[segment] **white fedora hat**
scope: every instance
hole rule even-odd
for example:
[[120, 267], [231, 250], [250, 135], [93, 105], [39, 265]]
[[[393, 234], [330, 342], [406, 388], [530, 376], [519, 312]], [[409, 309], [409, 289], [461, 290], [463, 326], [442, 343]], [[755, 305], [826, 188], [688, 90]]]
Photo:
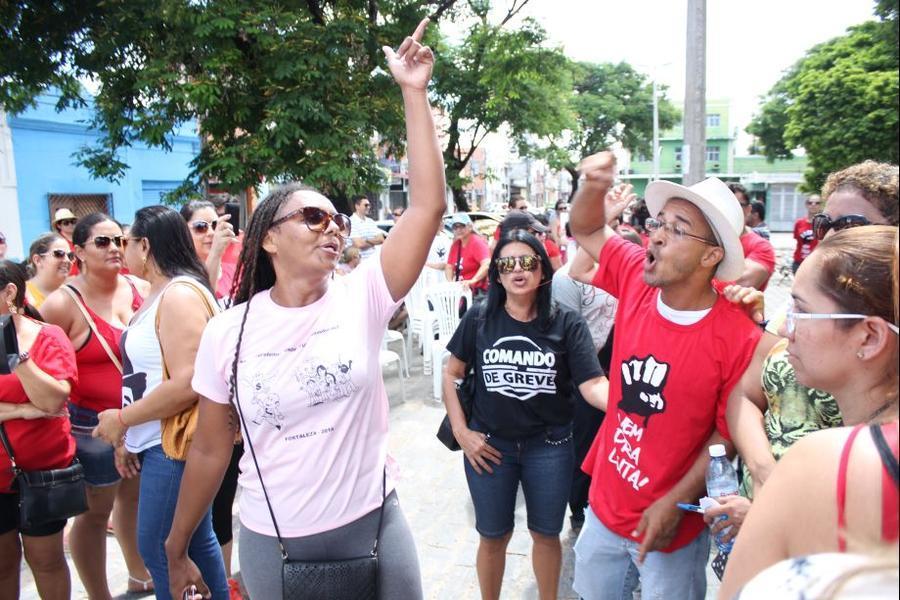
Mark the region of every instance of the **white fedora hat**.
[[740, 236], [744, 228], [744, 216], [740, 204], [729, 188], [718, 178], [712, 177], [688, 187], [662, 180], [649, 183], [645, 193], [646, 205], [651, 216], [656, 217], [669, 199], [677, 198], [683, 199], [693, 204], [703, 213], [724, 251], [724, 259], [719, 263], [715, 275], [717, 279], [724, 281], [733, 281], [742, 274], [744, 266], [744, 254], [740, 240]]

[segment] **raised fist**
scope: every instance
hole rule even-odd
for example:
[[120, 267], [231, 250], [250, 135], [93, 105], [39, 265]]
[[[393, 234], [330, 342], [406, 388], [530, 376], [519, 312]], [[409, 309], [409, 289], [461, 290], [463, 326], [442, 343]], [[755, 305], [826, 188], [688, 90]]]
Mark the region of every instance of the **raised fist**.
[[622, 399], [617, 407], [628, 413], [636, 414], [644, 417], [644, 427], [648, 426], [650, 415], [664, 412], [666, 403], [663, 393], [670, 365], [657, 361], [652, 355], [644, 358], [633, 357], [621, 363], [622, 387]]

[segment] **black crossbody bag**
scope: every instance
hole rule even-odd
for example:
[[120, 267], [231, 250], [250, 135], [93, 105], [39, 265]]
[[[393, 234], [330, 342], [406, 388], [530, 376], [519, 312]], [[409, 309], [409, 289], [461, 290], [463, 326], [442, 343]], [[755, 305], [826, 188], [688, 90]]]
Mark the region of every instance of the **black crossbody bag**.
[[[307, 560], [291, 560], [288, 556], [257, 460], [254, 448], [240, 404], [237, 386], [237, 368], [240, 346], [240, 337], [244, 331], [241, 327], [231, 378], [232, 395], [245, 433], [245, 438], [251, 454], [277, 536], [282, 559], [282, 578], [283, 600], [377, 600], [378, 548], [386, 497], [386, 469], [383, 474], [383, 494], [375, 540], [371, 552], [366, 556], [348, 559], [319, 561]], [[245, 323], [250, 304], [248, 299], [244, 317]]]
[[83, 467], [77, 459], [73, 459], [72, 464], [66, 468], [28, 471], [24, 471], [17, 466], [12, 448], [2, 423], [0, 423], [0, 440], [10, 458], [18, 500], [19, 524], [20, 529], [29, 529], [45, 523], [68, 519], [84, 512], [88, 509]]
[[[456, 381], [457, 396], [467, 423], [471, 420], [476, 386], [474, 364], [467, 367], [467, 371], [464, 379]], [[462, 450], [452, 431], [449, 415], [445, 415], [439, 426], [436, 436], [439, 441], [451, 451]], [[478, 311], [476, 318], [479, 321], [484, 321], [486, 309], [484, 302], [475, 305], [472, 310]]]

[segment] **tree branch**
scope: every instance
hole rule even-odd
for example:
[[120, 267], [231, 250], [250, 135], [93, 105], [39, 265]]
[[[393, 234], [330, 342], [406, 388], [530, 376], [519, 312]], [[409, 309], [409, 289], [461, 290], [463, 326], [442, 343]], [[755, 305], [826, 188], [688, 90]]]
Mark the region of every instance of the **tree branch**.
[[528, 0], [513, 0], [512, 6], [510, 6], [506, 15], [500, 22], [499, 27], [502, 27], [518, 13], [519, 13], [524, 6], [530, 1]]
[[453, 7], [457, 0], [439, 0], [436, 7], [429, 17], [433, 21], [438, 21], [443, 15], [446, 11]]

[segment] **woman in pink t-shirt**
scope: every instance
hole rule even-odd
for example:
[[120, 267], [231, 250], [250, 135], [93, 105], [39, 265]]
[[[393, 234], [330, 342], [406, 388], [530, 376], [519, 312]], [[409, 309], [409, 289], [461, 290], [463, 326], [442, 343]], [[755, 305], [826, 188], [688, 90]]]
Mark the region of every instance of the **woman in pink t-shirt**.
[[166, 546], [173, 596], [194, 585], [205, 595], [207, 587], [186, 552], [189, 536], [210, 504], [229, 460], [231, 436], [240, 425], [247, 450], [240, 463], [240, 559], [243, 582], [252, 598], [283, 598], [281, 541], [291, 560], [332, 561], [370, 556], [377, 539], [379, 598], [422, 598], [420, 574], [413, 540], [386, 468], [388, 407], [379, 361], [380, 346], [389, 320], [423, 269], [432, 239], [445, 207], [443, 166], [426, 91], [433, 63], [432, 51], [420, 44], [427, 20], [395, 51], [384, 48], [393, 77], [402, 89], [407, 126], [411, 203], [384, 244], [379, 260], [368, 261], [345, 277], [332, 276], [351, 231], [349, 218], [336, 212], [332, 202], [314, 190], [295, 184], [277, 189], [261, 202], [248, 225], [232, 297], [236, 305], [209, 322], [198, 351], [193, 386], [201, 397], [198, 426], [188, 458], [176, 514]]

